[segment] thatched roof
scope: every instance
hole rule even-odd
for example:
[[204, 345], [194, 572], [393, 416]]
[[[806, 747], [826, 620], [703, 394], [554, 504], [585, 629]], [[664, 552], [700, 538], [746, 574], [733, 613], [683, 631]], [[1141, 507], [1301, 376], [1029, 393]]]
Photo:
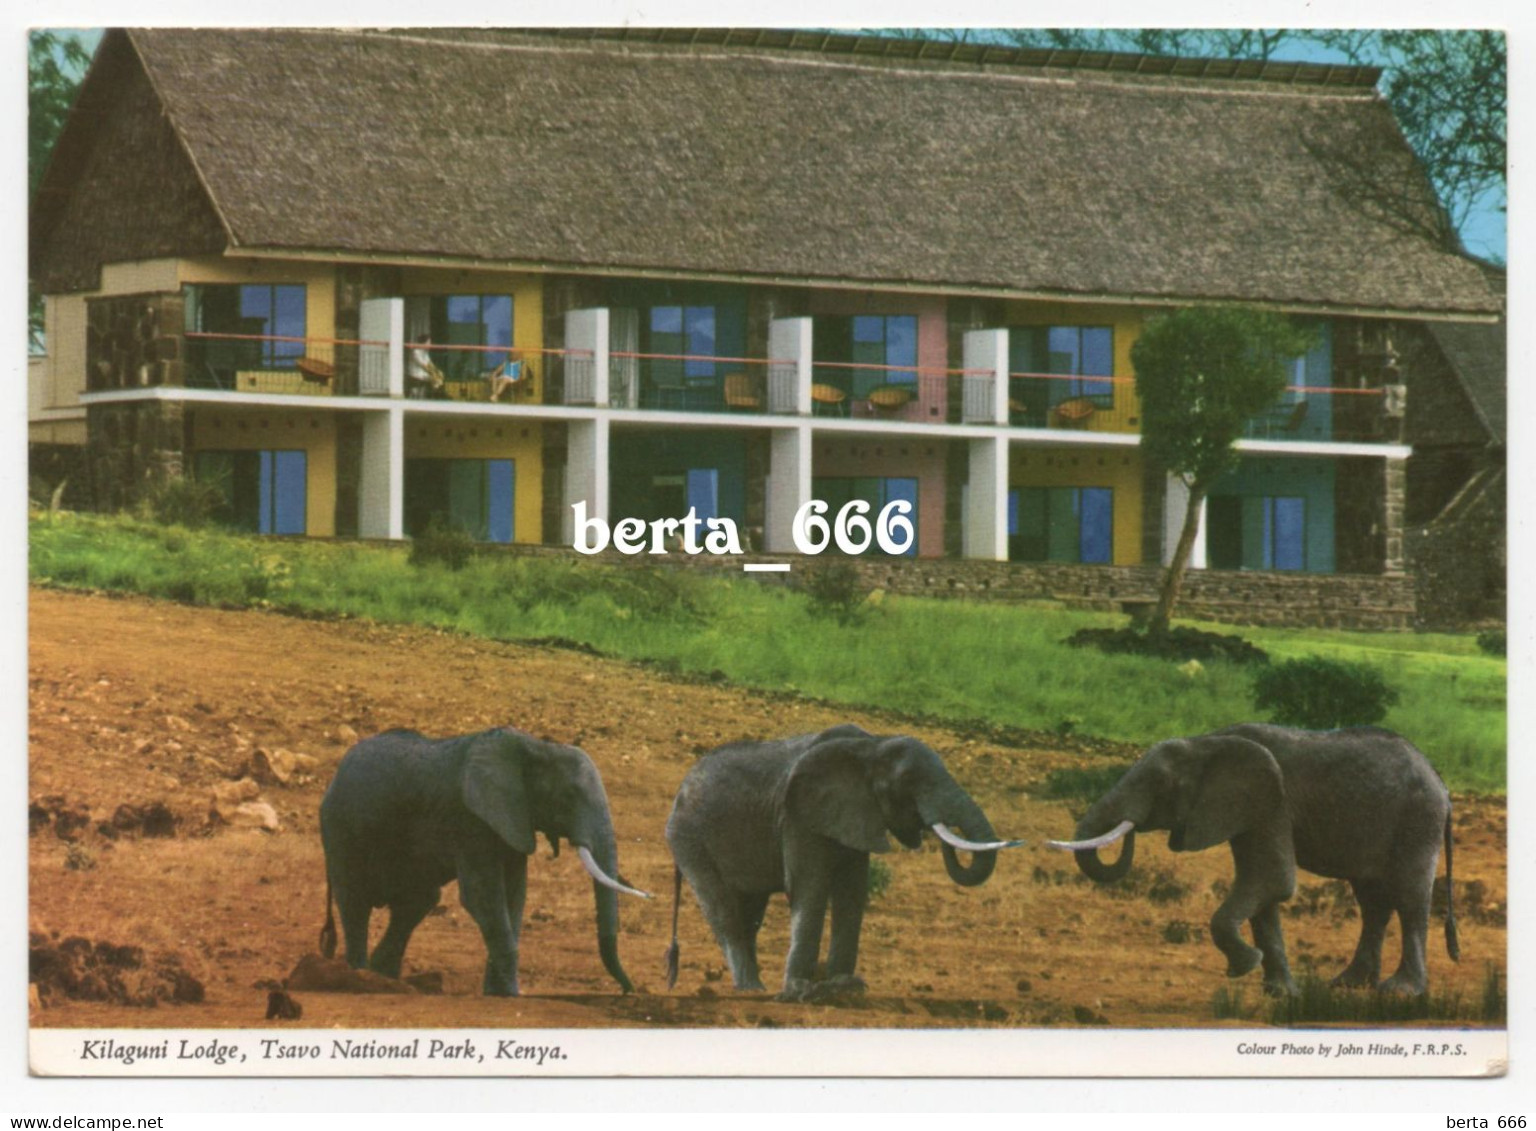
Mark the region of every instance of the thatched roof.
[[1066, 296], [1248, 300], [1345, 310], [1415, 313], [1488, 312], [1497, 306], [1477, 269], [1430, 236], [1440, 218], [1370, 72], [1328, 67], [1144, 66], [1140, 75], [1115, 55], [1062, 61], [1028, 53], [956, 63], [784, 46], [676, 45], [590, 36], [459, 31], [140, 30], [128, 36], [235, 247], [531, 263], [572, 270], [601, 269]]

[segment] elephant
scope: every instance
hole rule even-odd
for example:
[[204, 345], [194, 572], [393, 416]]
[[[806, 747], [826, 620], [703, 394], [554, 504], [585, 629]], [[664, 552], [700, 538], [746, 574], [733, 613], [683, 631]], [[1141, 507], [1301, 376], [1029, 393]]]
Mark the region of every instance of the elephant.
[[[738, 991], [762, 991], [755, 941], [771, 894], [786, 891], [791, 909], [791, 942], [779, 1000], [804, 1000], [865, 986], [855, 973], [860, 930], [867, 899], [870, 854], [888, 852], [887, 830], [909, 849], [919, 848], [925, 827], [941, 837], [945, 866], [952, 880], [967, 887], [984, 883], [994, 871], [997, 852], [1023, 842], [999, 840], [981, 809], [951, 777], [937, 752], [913, 737], [873, 735], [850, 723], [812, 734], [767, 741], [743, 741], [724, 746], [702, 757], [681, 782], [665, 831], [675, 860], [672, 944], [667, 954], [668, 988], [676, 984], [678, 961], [677, 923], [683, 877], [687, 879], [723, 951]], [[824, 985], [814, 983], [824, 922], [830, 903], [832, 928]], [[961, 864], [955, 850], [975, 853], [970, 865]]]
[[[1451, 959], [1459, 961], [1459, 944], [1451, 896], [1451, 801], [1447, 789], [1424, 755], [1402, 736], [1373, 726], [1315, 732], [1266, 724], [1240, 724], [1201, 736], [1169, 739], [1152, 746], [1078, 822], [1073, 840], [1047, 843], [1073, 852], [1080, 869], [1095, 882], [1112, 882], [1124, 876], [1133, 862], [1135, 833], [1167, 829], [1172, 851], [1195, 852], [1229, 841], [1235, 864], [1235, 880], [1210, 922], [1211, 939], [1228, 960], [1227, 976], [1241, 977], [1262, 963], [1265, 991], [1281, 996], [1298, 993], [1285, 956], [1279, 905], [1294, 892], [1296, 867], [1321, 876], [1348, 880], [1360, 907], [1362, 930], [1352, 961], [1334, 980], [1334, 985], [1375, 987], [1383, 991], [1419, 995], [1426, 991], [1425, 951], [1432, 890], [1441, 842], [1445, 847], [1447, 888], [1446, 945]], [[1403, 935], [1401, 963], [1391, 978], [1379, 984], [1383, 934], [1396, 911]], [[1112, 865], [1099, 860], [1097, 851], [1123, 837], [1122, 853]], [[1244, 941], [1239, 930], [1245, 918], [1251, 925], [1254, 947]]]
[[[442, 884], [457, 878], [461, 902], [478, 925], [487, 950], [482, 992], [497, 996], [517, 996], [519, 947], [529, 857], [535, 850], [535, 833], [543, 832], [556, 856], [561, 836], [573, 845], [593, 880], [599, 953], [604, 967], [626, 994], [633, 988], [619, 960], [617, 892], [650, 898], [618, 877], [616, 841], [602, 780], [591, 758], [580, 749], [538, 739], [508, 726], [466, 736], [434, 739], [400, 728], [358, 742], [343, 758], [320, 806], [320, 824], [328, 879], [326, 918], [319, 945], [327, 958], [334, 954], [336, 939], [331, 893], [340, 912], [347, 965], [398, 978], [406, 945], [413, 930], [438, 903]], [[389, 924], [369, 959], [368, 928], [372, 908], [388, 906]]]

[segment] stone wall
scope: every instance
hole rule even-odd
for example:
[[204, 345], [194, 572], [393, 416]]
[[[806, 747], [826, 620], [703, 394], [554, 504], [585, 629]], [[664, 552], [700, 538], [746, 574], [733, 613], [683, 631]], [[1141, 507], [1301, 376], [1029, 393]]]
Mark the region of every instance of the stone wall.
[[183, 385], [183, 365], [184, 299], [180, 293], [158, 293], [95, 298], [87, 300], [86, 357], [86, 389], [92, 392], [163, 386]]
[[1416, 585], [1416, 627], [1424, 630], [1461, 631], [1504, 622], [1506, 615], [1507, 569], [1506, 499], [1507, 479], [1502, 466], [1485, 470], [1440, 518], [1433, 523], [1411, 529], [1407, 539], [1409, 558]]
[[[606, 564], [691, 569], [737, 577], [752, 576], [767, 584], [797, 585], [809, 569], [823, 563], [852, 564], [859, 572], [865, 587], [903, 595], [999, 602], [1056, 601], [1069, 608], [1110, 612], [1138, 612], [1156, 601], [1161, 570], [1144, 566], [1087, 566], [1046, 563], [1013, 563], [948, 559], [865, 560], [833, 557], [816, 560], [790, 555], [753, 554], [751, 560], [791, 562], [792, 572], [742, 575], [739, 562], [705, 555], [625, 556], [610, 551], [590, 558]], [[1306, 628], [1337, 628], [1378, 631], [1407, 631], [1415, 626], [1415, 588], [1411, 577], [1391, 576], [1188, 570], [1175, 620], [1204, 619], [1234, 624]], [[496, 547], [494, 552], [542, 556], [573, 555], [569, 548], [549, 546]]]
[[180, 401], [144, 401], [93, 405], [88, 408], [87, 464], [91, 475], [91, 494], [95, 510], [109, 511], [130, 508], [166, 482], [183, 475], [186, 468], [186, 413]]

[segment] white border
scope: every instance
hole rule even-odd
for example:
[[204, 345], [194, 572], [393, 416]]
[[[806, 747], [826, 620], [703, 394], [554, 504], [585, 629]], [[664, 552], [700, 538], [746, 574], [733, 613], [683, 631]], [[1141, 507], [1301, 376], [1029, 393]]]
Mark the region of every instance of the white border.
[[[1527, 824], [1510, 821], [1511, 918], [1527, 945], [1510, 955], [1510, 1074], [1494, 1080], [1206, 1080], [1200, 1081], [1074, 1080], [537, 1080], [60, 1080], [27, 1076], [24, 931], [17, 915], [0, 934], [0, 1026], [0, 1112], [183, 1111], [261, 1112], [296, 1111], [397, 1113], [444, 1111], [607, 1109], [635, 1112], [720, 1107], [736, 1112], [812, 1109], [965, 1112], [1017, 1108], [1086, 1112], [1324, 1112], [1323, 1125], [1340, 1126], [1352, 1112], [1414, 1112], [1413, 1126], [1445, 1128], [1447, 1115], [1536, 1114], [1536, 1014], [1522, 957], [1532, 949], [1521, 916], [1531, 894], [1528, 868], [1536, 843]], [[1525, 121], [1531, 15], [1511, 0], [1398, 0], [1337, 0], [1325, 7], [1297, 1], [1259, 5], [1250, 0], [1187, 0], [1179, 4], [1081, 0], [1068, 7], [966, 0], [944, 4], [781, 2], [768, 9], [682, 0], [639, 6], [631, 0], [581, 0], [513, 6], [488, 0], [470, 0], [451, 9], [456, 20], [489, 24], [745, 24], [787, 26], [1079, 25], [1124, 26], [1496, 26], [1510, 29], [1511, 197], [1524, 217], [1523, 159], [1531, 152]], [[25, 795], [25, 604], [25, 343], [20, 321], [26, 244], [23, 67], [15, 66], [3, 102], [9, 145], [2, 160], [8, 204], [3, 247], [11, 319], [0, 321], [1, 365], [12, 394], [0, 409], [0, 506], [13, 537], [13, 552], [0, 558], [9, 631], [0, 655], [0, 710], [10, 726], [5, 797], [13, 814]], [[27, 26], [365, 24], [418, 25], [450, 12], [400, 0], [376, 0], [365, 7], [331, 0], [279, 0], [238, 8], [189, 0], [127, 6], [95, 0], [32, 0], [7, 7], [2, 20], [11, 59], [21, 61]], [[1533, 770], [1519, 740], [1530, 720], [1528, 680], [1536, 628], [1518, 567], [1528, 560], [1530, 511], [1517, 489], [1510, 497], [1511, 735], [1509, 796], [1513, 807], [1529, 796]], [[1523, 228], [1511, 225], [1511, 431], [1530, 426], [1532, 407], [1521, 378], [1532, 355]], [[4, 889], [10, 907], [26, 907], [25, 826], [9, 822]], [[1212, 1068], [1199, 1052], [1211, 1031], [1154, 1031], [1157, 1042], [1193, 1076]], [[1511, 444], [1511, 484], [1536, 482], [1524, 446]], [[1093, 1030], [1094, 1041], [1123, 1040], [1135, 1034]], [[1041, 1035], [1070, 1045], [1078, 1031], [1046, 1031]], [[910, 1035], [869, 1032], [873, 1040], [900, 1044]], [[636, 1029], [637, 1050], [663, 1035]], [[327, 1126], [365, 1125], [332, 1119]]]

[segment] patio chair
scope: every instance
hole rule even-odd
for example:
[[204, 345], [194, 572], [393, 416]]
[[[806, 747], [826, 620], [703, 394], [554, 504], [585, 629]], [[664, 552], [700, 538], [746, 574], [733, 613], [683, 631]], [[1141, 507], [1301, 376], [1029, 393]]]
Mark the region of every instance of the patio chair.
[[763, 398], [758, 384], [749, 373], [736, 372], [725, 375], [723, 379], [723, 398], [727, 407], [733, 410], [760, 411], [763, 406]]

